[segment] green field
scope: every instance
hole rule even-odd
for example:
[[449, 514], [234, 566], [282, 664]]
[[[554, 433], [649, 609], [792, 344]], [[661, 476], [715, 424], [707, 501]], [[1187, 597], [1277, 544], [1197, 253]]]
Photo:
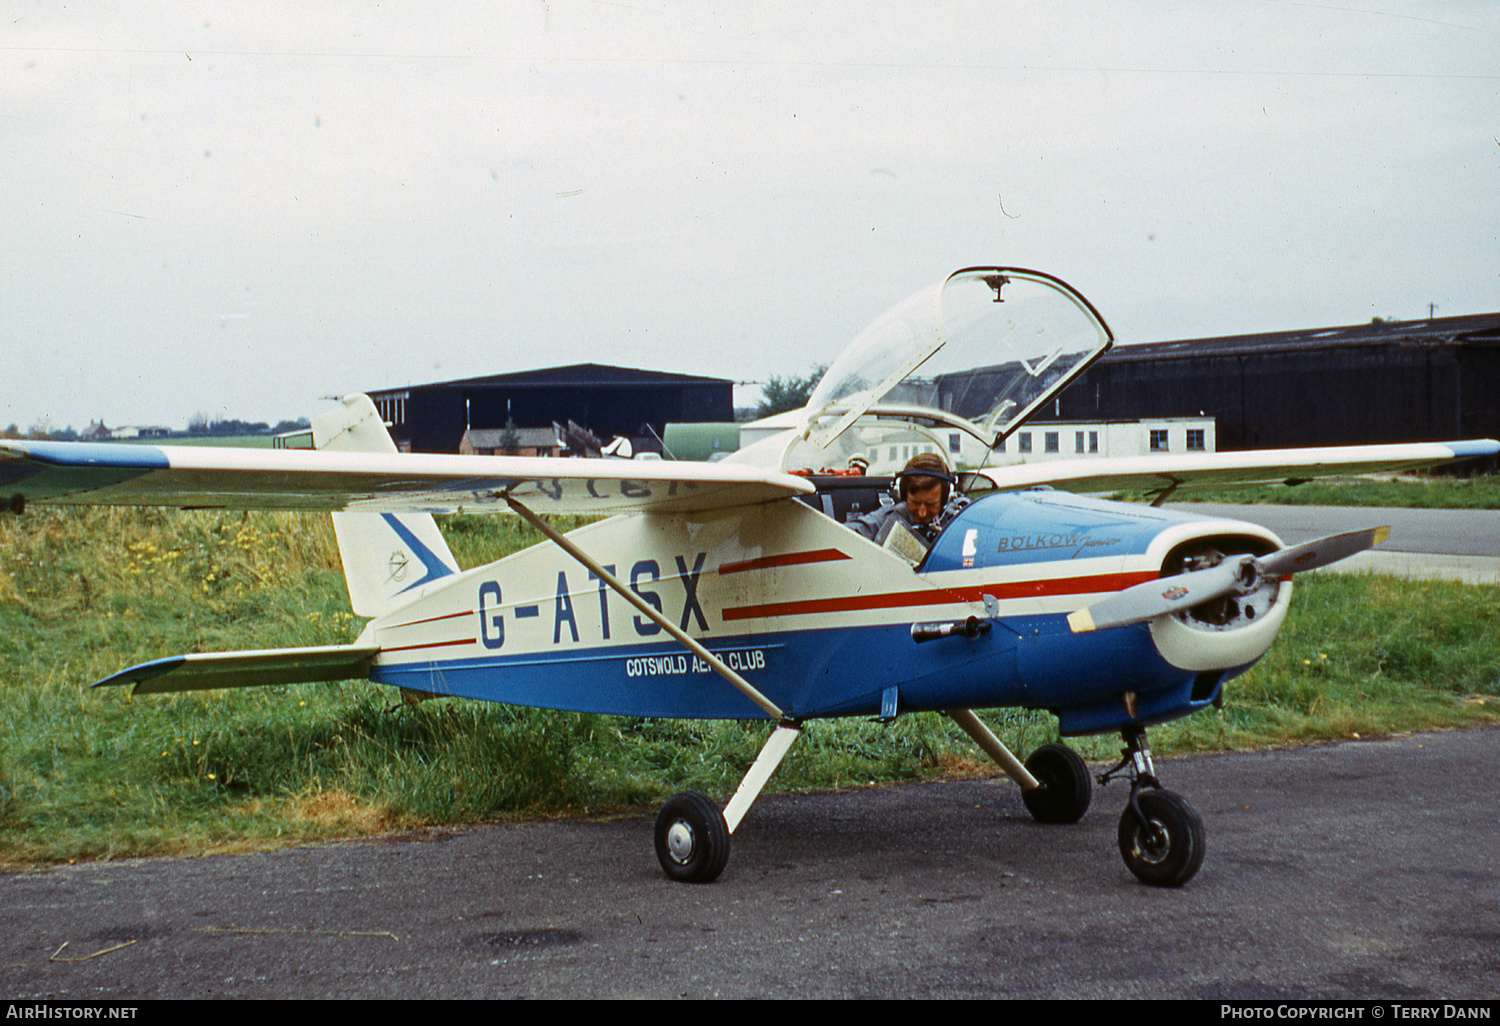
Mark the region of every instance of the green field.
[[151, 438], [120, 440], [118, 444], [127, 444], [173, 446], [202, 446], [232, 448], [273, 448], [274, 436], [267, 434], [259, 435], [234, 435], [218, 436], [202, 435], [160, 438]]
[[[125, 689], [89, 690], [90, 683], [134, 663], [180, 652], [340, 643], [356, 637], [328, 517], [317, 515], [40, 508], [0, 519], [0, 862], [12, 865], [257, 847], [447, 823], [560, 813], [602, 814], [649, 807], [684, 787], [727, 797], [769, 729], [764, 723], [678, 722], [538, 711], [460, 700], [404, 705], [395, 692], [364, 682], [132, 698]], [[1152, 731], [1157, 753], [1263, 746], [1500, 722], [1500, 588], [1318, 574], [1299, 583], [1293, 611], [1272, 654], [1228, 687], [1225, 706]], [[941, 716], [922, 714], [883, 726], [859, 720], [814, 722], [772, 781], [773, 790], [844, 787], [936, 775], [994, 772], [958, 730]], [[465, 567], [487, 561], [534, 539], [516, 518], [461, 517], [444, 521], [453, 550]], [[1001, 711], [985, 715], [1003, 739], [1023, 754], [1056, 735], [1049, 714]], [[1078, 742], [1088, 759], [1114, 761], [1119, 739], [1104, 736]]]

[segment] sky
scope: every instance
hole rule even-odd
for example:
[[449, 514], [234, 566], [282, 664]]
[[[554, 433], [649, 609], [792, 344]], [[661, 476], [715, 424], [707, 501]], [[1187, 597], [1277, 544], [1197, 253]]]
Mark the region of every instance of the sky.
[[184, 426], [193, 418], [275, 421], [313, 416], [344, 393], [589, 361], [754, 382], [823, 365], [884, 309], [963, 266], [1034, 267], [1067, 280], [1095, 304], [1121, 344], [1500, 311], [1500, 5], [1488, 0], [1342, 2], [1061, 0], [1055, 2], [590, 0], [287, 2], [4, 0], [0, 12], [0, 427]]

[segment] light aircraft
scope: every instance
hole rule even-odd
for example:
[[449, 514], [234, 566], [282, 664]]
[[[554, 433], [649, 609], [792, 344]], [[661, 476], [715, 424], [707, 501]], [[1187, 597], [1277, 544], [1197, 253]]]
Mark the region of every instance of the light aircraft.
[[[1383, 528], [1288, 547], [1262, 526], [1089, 497], [1089, 493], [1144, 488], [1159, 501], [1175, 491], [1417, 467], [1500, 452], [1495, 440], [1420, 444], [1063, 460], [992, 466], [1009, 436], [1112, 345], [1112, 335], [1091, 304], [1059, 278], [1021, 268], [980, 267], [961, 270], [877, 318], [829, 368], [795, 427], [715, 463], [399, 454], [369, 398], [354, 394], [312, 423], [314, 450], [257, 450], [26, 441], [0, 442], [0, 493], [18, 513], [29, 503], [162, 505], [198, 509], [331, 510], [354, 614], [370, 619], [353, 644], [170, 656], [121, 671], [95, 686], [134, 684], [136, 694], [365, 678], [406, 692], [640, 717], [763, 719], [772, 724], [763, 749], [725, 806], [696, 791], [673, 796], [657, 815], [653, 839], [662, 870], [676, 881], [711, 882], [724, 871], [733, 832], [809, 720], [936, 711], [949, 715], [1020, 787], [1029, 813], [1044, 823], [1075, 823], [1089, 807], [1094, 783], [1081, 757], [1062, 744], [1045, 744], [1022, 763], [972, 711], [1009, 706], [1053, 711], [1063, 736], [1120, 732], [1123, 759], [1097, 779], [1130, 784], [1117, 838], [1127, 867], [1145, 884], [1181, 886], [1199, 870], [1205, 845], [1202, 821], [1186, 800], [1160, 786], [1145, 729], [1219, 703], [1225, 683], [1264, 655], [1286, 617], [1295, 572], [1323, 566], [1381, 541]], [[889, 471], [913, 450], [944, 453], [968, 502], [930, 546], [875, 545], [840, 522], [850, 508], [872, 509], [891, 478], [843, 473], [855, 457]], [[551, 541], [462, 572], [432, 514], [475, 511], [516, 512]], [[542, 518], [545, 513], [609, 515], [564, 535]]]

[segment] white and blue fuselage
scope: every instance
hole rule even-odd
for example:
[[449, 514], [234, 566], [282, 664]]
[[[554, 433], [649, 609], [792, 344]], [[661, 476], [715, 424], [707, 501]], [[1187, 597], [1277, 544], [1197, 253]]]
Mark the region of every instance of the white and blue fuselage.
[[[1086, 634], [1071, 633], [1065, 617], [1092, 598], [1161, 576], [1168, 552], [1206, 538], [1228, 539], [1263, 552], [1280, 544], [1263, 528], [1045, 491], [994, 493], [972, 503], [951, 522], [917, 570], [795, 499], [695, 516], [615, 517], [569, 535], [585, 550], [612, 554], [604, 569], [726, 662], [794, 719], [977, 707], [1016, 706], [1052, 709], [1069, 735], [1173, 719], [1213, 702], [1224, 679], [1252, 664], [1268, 648], [1285, 613], [1287, 582], [1274, 591], [1262, 616], [1235, 629], [1172, 618]], [[767, 715], [594, 575], [555, 547], [542, 545], [468, 572], [437, 577], [413, 589], [417, 597], [371, 622], [364, 638], [380, 644], [371, 679], [416, 691], [536, 706], [637, 716], [755, 718]], [[974, 616], [992, 625], [984, 634], [917, 644], [910, 629], [914, 622], [964, 619]], [[436, 563], [415, 552], [412, 573], [429, 572]], [[1133, 717], [1120, 701], [1125, 692], [1137, 696]]]

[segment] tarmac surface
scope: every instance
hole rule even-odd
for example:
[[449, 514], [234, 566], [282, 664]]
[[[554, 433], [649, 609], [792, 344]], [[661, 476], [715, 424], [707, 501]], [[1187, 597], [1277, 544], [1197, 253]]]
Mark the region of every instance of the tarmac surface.
[[1458, 510], [1370, 507], [1239, 505], [1200, 503], [1167, 504], [1168, 508], [1201, 516], [1220, 516], [1260, 524], [1272, 530], [1289, 546], [1321, 537], [1378, 526], [1390, 526], [1391, 537], [1378, 548], [1358, 554], [1324, 569], [1328, 572], [1369, 572], [1427, 579], [1447, 579], [1473, 584], [1500, 584], [1500, 510]]
[[1500, 991], [1500, 802], [1492, 774], [1500, 730], [1474, 730], [1272, 751], [1158, 760], [1159, 776], [1196, 805], [1206, 825], [1208, 854], [1200, 874], [1179, 890], [1137, 884], [1120, 860], [1114, 835], [1126, 788], [1096, 789], [1093, 808], [1079, 825], [1046, 827], [1030, 821], [1015, 787], [1003, 779], [928, 783], [760, 799], [736, 835], [729, 868], [714, 885], [678, 885], [663, 878], [651, 847], [652, 810], [605, 821], [568, 819], [470, 827], [257, 854], [90, 864], [0, 877], [0, 998], [73, 1000], [189, 998], [1188, 998], [1268, 1002], [1316, 998], [1406, 1003], [1439, 1000], [1493, 1003]]

